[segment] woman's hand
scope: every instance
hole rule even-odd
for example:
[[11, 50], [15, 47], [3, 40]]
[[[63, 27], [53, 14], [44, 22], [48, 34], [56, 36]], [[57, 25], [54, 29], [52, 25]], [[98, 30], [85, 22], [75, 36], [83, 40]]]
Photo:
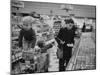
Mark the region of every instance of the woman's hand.
[[67, 44], [68, 47], [73, 47], [73, 44]]

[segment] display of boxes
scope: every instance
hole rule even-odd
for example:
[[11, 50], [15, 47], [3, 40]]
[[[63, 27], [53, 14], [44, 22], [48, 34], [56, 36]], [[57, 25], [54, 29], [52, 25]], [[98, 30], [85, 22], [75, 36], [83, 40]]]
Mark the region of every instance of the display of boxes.
[[34, 52], [30, 51], [23, 51], [22, 54], [23, 59], [28, 60], [34, 59], [35, 52], [33, 51]]

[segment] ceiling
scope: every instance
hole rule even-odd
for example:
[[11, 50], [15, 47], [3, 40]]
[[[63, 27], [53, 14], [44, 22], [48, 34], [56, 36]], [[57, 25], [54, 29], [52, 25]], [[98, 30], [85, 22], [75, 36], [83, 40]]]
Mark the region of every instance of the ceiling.
[[64, 10], [62, 10], [61, 11], [60, 6], [64, 4], [53, 3], [49, 3], [39, 2], [35, 2], [31, 1], [33, 2], [29, 1], [24, 1], [24, 8], [20, 8], [19, 11], [22, 13], [29, 13], [33, 11], [35, 11], [40, 14], [50, 14], [51, 9], [52, 10], [52, 14], [55, 15], [62, 15], [66, 16], [70, 13], [71, 14], [75, 14], [75, 16], [80, 17], [90, 17], [95, 18], [96, 16], [96, 6], [84, 5], [79, 5], [75, 4], [77, 5], [73, 4], [75, 5], [71, 4], [73, 5], [69, 4], [65, 4], [67, 5], [71, 5], [73, 8], [73, 10], [71, 11], [69, 11], [69, 13]]

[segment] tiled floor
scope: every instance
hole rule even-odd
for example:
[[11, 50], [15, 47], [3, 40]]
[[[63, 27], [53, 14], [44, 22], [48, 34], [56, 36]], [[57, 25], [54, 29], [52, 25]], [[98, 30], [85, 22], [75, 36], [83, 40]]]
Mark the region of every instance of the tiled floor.
[[58, 71], [59, 66], [58, 62], [60, 61], [57, 59], [56, 52], [57, 51], [56, 47], [53, 47], [53, 48], [48, 51], [50, 51], [49, 56], [50, 54], [49, 58], [50, 56], [49, 62], [50, 60], [49, 65], [49, 66], [48, 70], [51, 71]]

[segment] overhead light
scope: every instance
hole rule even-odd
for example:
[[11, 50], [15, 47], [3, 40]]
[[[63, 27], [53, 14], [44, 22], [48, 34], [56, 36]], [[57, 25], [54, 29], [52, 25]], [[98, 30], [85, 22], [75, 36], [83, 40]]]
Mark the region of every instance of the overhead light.
[[71, 5], [61, 5], [60, 8], [62, 10], [70, 11], [73, 10], [73, 6]]

